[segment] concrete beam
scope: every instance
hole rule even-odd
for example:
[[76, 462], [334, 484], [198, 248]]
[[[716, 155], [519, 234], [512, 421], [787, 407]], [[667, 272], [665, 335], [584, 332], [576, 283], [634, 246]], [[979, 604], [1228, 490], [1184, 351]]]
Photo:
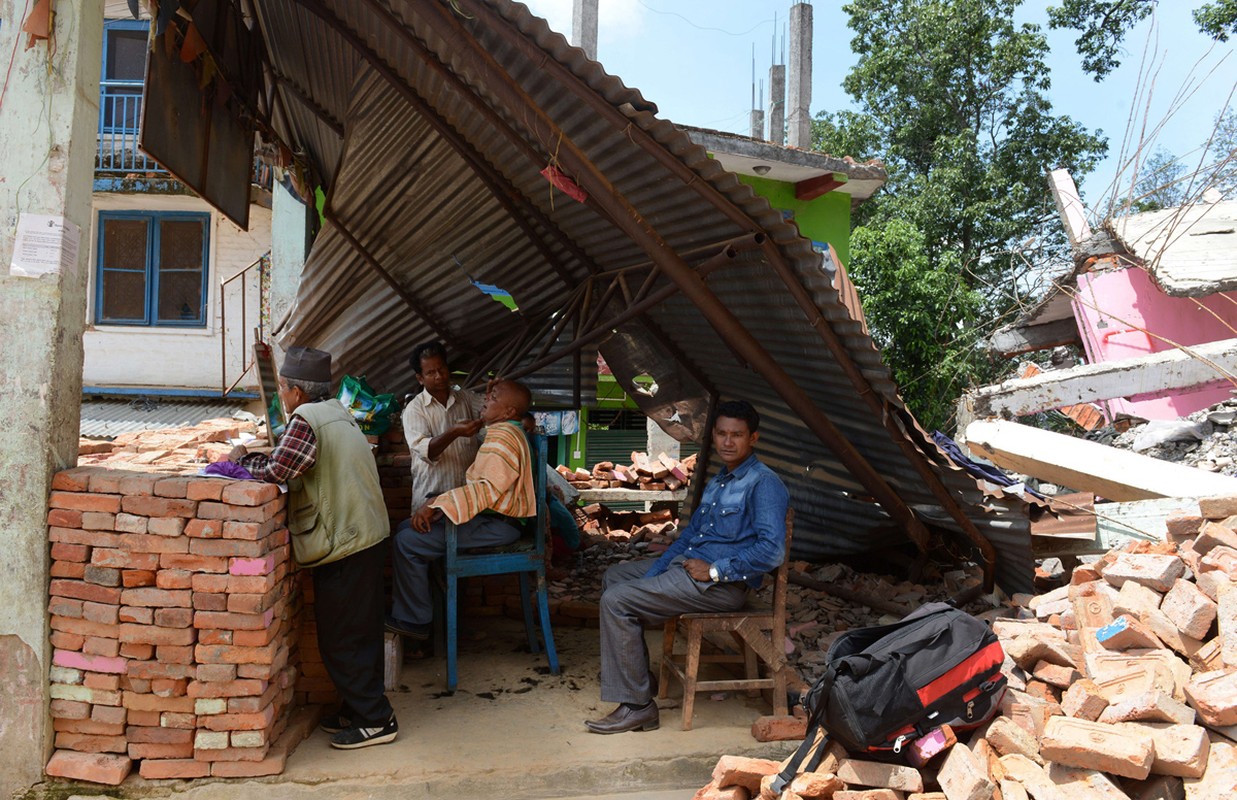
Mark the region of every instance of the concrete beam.
[[1079, 491], [1088, 491], [1109, 500], [1130, 501], [1166, 497], [1184, 497], [1237, 496], [1237, 479], [1157, 459], [1108, 446], [1007, 421], [978, 421], [967, 425], [964, 439], [972, 452], [1004, 468]]
[[[76, 464], [91, 227], [91, 199], [99, 107], [99, 84], [102, 53], [102, 2], [59, 3], [54, 20], [54, 54], [44, 41], [27, 50], [19, 12], [25, 4], [10, 3], [0, 33], [0, 52], [15, 54], [0, 118], [0, 228], [0, 358], [5, 387], [0, 398], [0, 529], [4, 536], [4, 557], [0, 561], [0, 798], [39, 782], [53, 742], [48, 713], [49, 646], [47, 621], [49, 561], [47, 510], [53, 473]], [[81, 231], [76, 260], [35, 278], [10, 272], [19, 221], [31, 214], [63, 218]]]
[[1018, 355], [1070, 344], [1081, 346], [1081, 340], [1074, 317], [1069, 317], [1040, 324], [1031, 324], [1020, 326], [1011, 326], [1000, 329], [990, 336], [988, 342], [990, 351], [1003, 357], [1009, 358]]
[[1173, 390], [1185, 390], [1219, 381], [1237, 373], [1237, 338], [1191, 346], [1189, 353], [1176, 349], [1143, 357], [1083, 365], [1069, 369], [1047, 372], [1028, 378], [1011, 380], [966, 393], [964, 399], [975, 418], [992, 417], [1010, 418], [1075, 404], [1118, 398], [1127, 398]]
[[848, 179], [844, 173], [831, 173], [800, 181], [795, 184], [795, 196], [797, 200], [806, 201], [813, 200], [845, 185]]
[[1048, 182], [1070, 243], [1072, 247], [1077, 247], [1079, 243], [1091, 235], [1091, 229], [1086, 218], [1086, 211], [1075, 183], [1068, 169], [1060, 168], [1049, 172]]

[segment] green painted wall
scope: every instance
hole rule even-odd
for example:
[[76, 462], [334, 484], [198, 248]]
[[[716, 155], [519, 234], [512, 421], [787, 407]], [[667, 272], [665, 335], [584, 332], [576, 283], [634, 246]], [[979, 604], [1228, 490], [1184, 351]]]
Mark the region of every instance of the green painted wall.
[[831, 244], [837, 252], [844, 265], [849, 263], [849, 246], [851, 198], [849, 194], [833, 191], [811, 201], [800, 201], [795, 198], [793, 184], [745, 175], [738, 175], [739, 180], [748, 185], [758, 194], [766, 198], [774, 208], [792, 212], [802, 235], [814, 241]]

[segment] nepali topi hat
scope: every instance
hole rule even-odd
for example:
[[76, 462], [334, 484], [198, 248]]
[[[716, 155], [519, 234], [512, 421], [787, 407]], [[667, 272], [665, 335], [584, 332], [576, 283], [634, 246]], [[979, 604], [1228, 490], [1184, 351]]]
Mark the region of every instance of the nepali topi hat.
[[331, 354], [325, 351], [301, 346], [292, 346], [287, 351], [280, 373], [283, 378], [303, 381], [331, 383]]

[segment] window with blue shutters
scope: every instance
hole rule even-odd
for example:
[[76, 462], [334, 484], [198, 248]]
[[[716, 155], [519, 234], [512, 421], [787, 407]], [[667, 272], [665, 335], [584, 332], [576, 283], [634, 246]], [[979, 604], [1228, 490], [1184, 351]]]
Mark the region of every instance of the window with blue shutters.
[[125, 211], [104, 211], [99, 213], [94, 324], [103, 325], [205, 327], [208, 292], [210, 214], [182, 212]]

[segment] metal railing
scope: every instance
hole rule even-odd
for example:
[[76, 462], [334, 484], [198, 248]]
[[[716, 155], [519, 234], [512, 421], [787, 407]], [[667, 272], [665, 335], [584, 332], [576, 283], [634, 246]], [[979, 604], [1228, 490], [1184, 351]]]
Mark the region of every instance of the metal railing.
[[101, 85], [98, 130], [98, 149], [95, 170], [102, 173], [166, 172], [162, 166], [140, 149], [138, 141], [143, 97], [141, 82], [110, 82]]
[[[255, 365], [249, 355], [253, 341], [264, 341], [264, 331], [266, 326], [267, 286], [267, 264], [270, 255], [269, 251], [258, 259], [235, 274], [220, 282], [221, 392], [225, 397], [237, 387]], [[245, 366], [233, 382], [228, 382], [228, 346], [229, 332], [227, 322], [228, 286], [240, 279], [240, 337], [241, 361]], [[248, 277], [256, 273], [259, 303], [258, 325], [254, 328], [252, 341], [248, 339], [247, 296], [252, 283]]]

